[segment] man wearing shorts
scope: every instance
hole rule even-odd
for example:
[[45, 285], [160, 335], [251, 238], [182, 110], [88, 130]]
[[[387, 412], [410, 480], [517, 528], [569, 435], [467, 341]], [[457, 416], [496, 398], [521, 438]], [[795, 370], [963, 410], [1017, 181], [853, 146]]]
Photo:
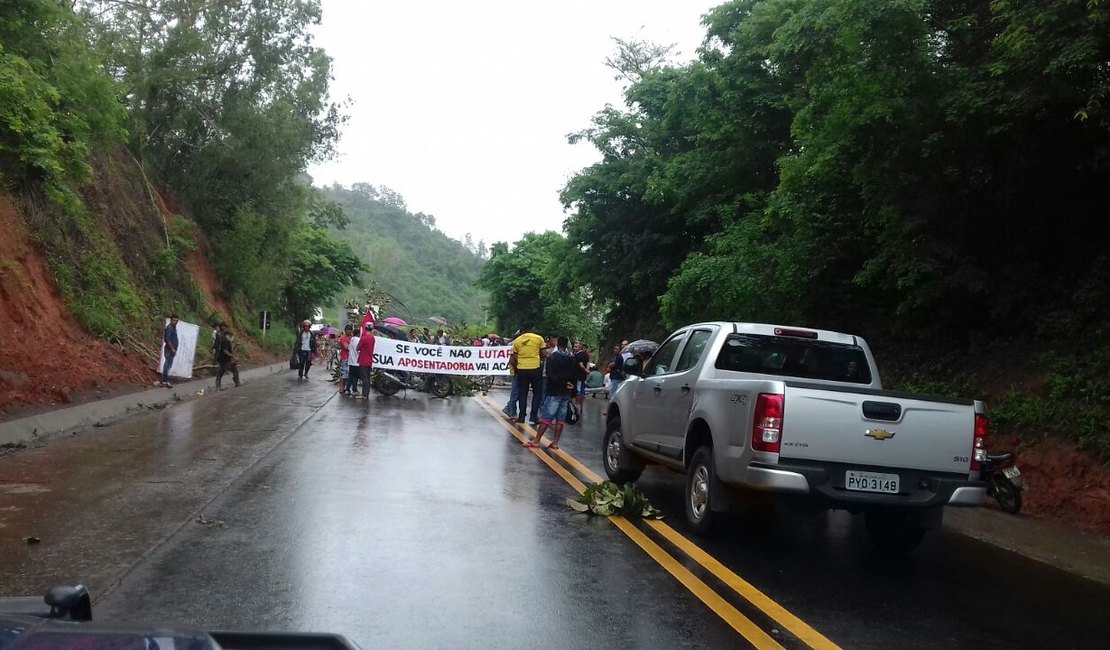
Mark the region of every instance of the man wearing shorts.
[[529, 448], [536, 448], [548, 428], [554, 426], [554, 432], [549, 449], [559, 449], [558, 443], [566, 421], [568, 404], [574, 390], [576, 363], [573, 356], [567, 349], [569, 344], [567, 336], [558, 337], [556, 350], [548, 355], [545, 362], [546, 370], [546, 396], [541, 411], [536, 437], [523, 445]]

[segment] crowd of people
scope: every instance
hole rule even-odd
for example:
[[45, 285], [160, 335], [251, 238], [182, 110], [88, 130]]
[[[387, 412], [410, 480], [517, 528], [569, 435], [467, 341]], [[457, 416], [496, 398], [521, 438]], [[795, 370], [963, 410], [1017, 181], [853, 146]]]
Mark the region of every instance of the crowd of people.
[[513, 340], [510, 361], [511, 389], [509, 398], [502, 411], [508, 417], [521, 424], [527, 421], [536, 428], [536, 435], [523, 445], [535, 449], [546, 432], [552, 431], [551, 448], [556, 450], [565, 425], [577, 422], [592, 373], [597, 373], [586, 345], [580, 341], [572, 343], [564, 336], [546, 338], [538, 334], [534, 326], [528, 326]]
[[[603, 374], [592, 362], [587, 346], [581, 342], [570, 343], [567, 337], [542, 337], [530, 325], [512, 340], [490, 333], [467, 342], [474, 346], [511, 346], [510, 367], [511, 395], [501, 412], [518, 423], [528, 421], [537, 428], [537, 436], [526, 445], [535, 446], [549, 428], [553, 431], [552, 447], [556, 449], [565, 424], [576, 421], [587, 390], [604, 386]], [[360, 325], [347, 324], [339, 337], [333, 332], [323, 335], [313, 330], [311, 321], [304, 319], [294, 341], [290, 367], [298, 369], [298, 381], [307, 380], [314, 361], [322, 357], [328, 360], [328, 370], [332, 369], [333, 357], [339, 366], [340, 394], [362, 401], [369, 398], [375, 338], [367, 334], [375, 327], [371, 316]], [[217, 370], [216, 389], [221, 390], [224, 376], [230, 373], [236, 387], [240, 385], [234, 335], [222, 321], [213, 332], [212, 355]], [[164, 359], [160, 386], [172, 387], [168, 375], [179, 345], [176, 329], [179, 319], [174, 313], [163, 331], [163, 349]], [[608, 393], [612, 395], [624, 379], [623, 364], [630, 355], [621, 352], [629, 343], [625, 341], [613, 347], [612, 358], [607, 367]], [[433, 334], [428, 327], [408, 329], [409, 341], [440, 345], [458, 345], [442, 328]]]

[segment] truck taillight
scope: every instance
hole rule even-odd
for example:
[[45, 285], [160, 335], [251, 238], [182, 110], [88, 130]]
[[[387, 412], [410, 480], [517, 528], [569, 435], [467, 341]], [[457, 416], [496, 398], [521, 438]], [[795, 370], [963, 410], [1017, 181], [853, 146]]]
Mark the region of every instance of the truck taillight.
[[980, 471], [982, 462], [986, 460], [987, 455], [987, 451], [985, 447], [985, 437], [990, 433], [990, 425], [989, 420], [984, 414], [976, 414], [974, 417], [974, 436], [973, 449], [971, 463], [971, 471]]
[[760, 393], [755, 404], [752, 437], [753, 450], [780, 453], [781, 438], [784, 408], [784, 396], [780, 394]]

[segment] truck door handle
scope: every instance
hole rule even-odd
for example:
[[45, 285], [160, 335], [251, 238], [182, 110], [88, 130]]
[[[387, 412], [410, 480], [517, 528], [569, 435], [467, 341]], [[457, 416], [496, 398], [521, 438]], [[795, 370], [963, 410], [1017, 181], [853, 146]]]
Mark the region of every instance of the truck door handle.
[[659, 393], [661, 393], [661, 386], [657, 385], [653, 387], [654, 392]]
[[681, 392], [685, 394], [690, 392], [691, 388], [688, 384], [681, 386]]

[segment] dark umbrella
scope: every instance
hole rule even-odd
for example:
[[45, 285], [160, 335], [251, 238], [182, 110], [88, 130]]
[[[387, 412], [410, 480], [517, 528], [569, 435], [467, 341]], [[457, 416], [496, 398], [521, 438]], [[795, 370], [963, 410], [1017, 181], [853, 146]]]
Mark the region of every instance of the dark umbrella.
[[643, 358], [647, 358], [654, 354], [659, 347], [658, 343], [645, 339], [642, 339], [631, 342], [621, 350], [621, 353], [630, 353], [634, 356]]
[[385, 334], [390, 338], [400, 340], [408, 340], [409, 336], [407, 332], [398, 326], [382, 322], [374, 324], [374, 329]]

